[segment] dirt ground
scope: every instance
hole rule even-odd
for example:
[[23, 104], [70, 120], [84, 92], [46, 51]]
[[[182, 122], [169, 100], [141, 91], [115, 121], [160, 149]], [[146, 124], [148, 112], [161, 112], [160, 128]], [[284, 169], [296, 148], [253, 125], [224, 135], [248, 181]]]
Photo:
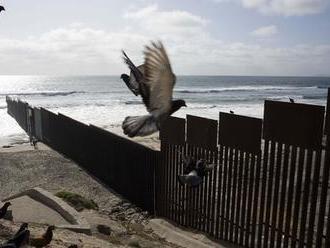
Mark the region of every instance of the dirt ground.
[[[16, 147], [14, 148], [1, 148], [0, 153], [0, 200], [20, 192], [35, 187], [40, 187], [50, 192], [55, 193], [63, 190], [80, 194], [86, 198], [94, 200], [99, 205], [99, 210], [84, 210], [82, 213], [92, 226], [92, 236], [76, 233], [67, 230], [55, 229], [52, 243], [47, 247], [67, 247], [71, 244], [76, 244], [80, 247], [173, 247], [180, 247], [167, 242], [158, 236], [150, 229], [146, 228], [150, 216], [145, 212], [131, 204], [95, 180], [71, 161], [65, 158], [56, 152], [48, 149], [44, 149], [34, 150], [28, 147], [21, 149]], [[1, 244], [17, 230], [20, 224], [4, 220], [0, 220], [0, 242]], [[32, 234], [42, 233], [46, 227], [39, 224], [30, 224], [30, 230]], [[105, 234], [100, 233], [97, 226], [102, 225], [109, 227], [109, 233]]]

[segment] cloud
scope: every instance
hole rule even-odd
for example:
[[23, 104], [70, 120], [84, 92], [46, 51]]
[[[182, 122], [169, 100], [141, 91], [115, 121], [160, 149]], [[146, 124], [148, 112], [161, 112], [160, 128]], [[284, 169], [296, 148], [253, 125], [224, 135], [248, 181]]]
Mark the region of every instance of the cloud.
[[254, 9], [262, 13], [267, 15], [272, 14], [288, 16], [299, 16], [317, 14], [323, 12], [327, 8], [329, 4], [329, 0], [226, 0], [220, 1], [222, 0], [212, 0], [218, 2], [225, 2], [229, 1], [233, 2], [237, 2], [243, 5], [243, 7]]
[[252, 35], [259, 38], [267, 38], [277, 34], [278, 33], [278, 29], [277, 26], [273, 25], [268, 25], [270, 26], [266, 26], [260, 27], [255, 30], [251, 32]]
[[140, 29], [160, 35], [163, 34], [171, 35], [175, 35], [179, 33], [183, 35], [195, 34], [198, 35], [209, 21], [208, 20], [196, 15], [194, 15], [186, 11], [177, 10], [167, 11], [161, 11], [157, 5], [152, 5], [144, 8], [135, 10], [133, 9], [128, 12], [124, 13], [124, 18], [134, 22], [139, 25]]
[[13, 74], [17, 73], [24, 74], [54, 74], [58, 73], [63, 74], [101, 74], [105, 73], [110, 74], [118, 72], [121, 64], [120, 51], [123, 47], [129, 47], [133, 50], [139, 51], [142, 45], [149, 41], [149, 37], [127, 32], [110, 32], [90, 28], [82, 24], [74, 24], [67, 27], [58, 28], [45, 33], [37, 37], [32, 37], [25, 39], [0, 39], [0, 52], [1, 56], [0, 65], [0, 73], [4, 74], [6, 73]]
[[[188, 12], [175, 10], [171, 11], [162, 11], [157, 6], [154, 5], [124, 13], [124, 18], [129, 24], [117, 32], [92, 28], [82, 23], [77, 23], [52, 30], [35, 37], [20, 39], [6, 39], [0, 38], [0, 74], [106, 74], [119, 75], [128, 69], [122, 61], [120, 50], [124, 49], [135, 63], [139, 64], [143, 62], [143, 46], [156, 38], [161, 38], [169, 54], [173, 69], [176, 74], [206, 74], [221, 75], [225, 74], [244, 75], [304, 75], [327, 74], [330, 63], [330, 44], [311, 45], [305, 44], [286, 47], [278, 47], [238, 42], [229, 43], [221, 41], [206, 31], [208, 20]], [[182, 13], [175, 17], [174, 13]], [[260, 33], [268, 33], [264, 31]]]

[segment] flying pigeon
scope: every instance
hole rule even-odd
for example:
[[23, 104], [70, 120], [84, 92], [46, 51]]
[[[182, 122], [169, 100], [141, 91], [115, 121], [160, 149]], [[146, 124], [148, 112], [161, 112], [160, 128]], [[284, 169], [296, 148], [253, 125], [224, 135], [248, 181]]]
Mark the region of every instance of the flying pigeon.
[[170, 115], [178, 110], [183, 106], [186, 106], [185, 101], [180, 99], [178, 100], [172, 100], [172, 93], [176, 78], [172, 71], [169, 59], [162, 43], [161, 42], [155, 43], [153, 41], [151, 46], [146, 46], [144, 53], [145, 54], [144, 73], [141, 82], [139, 77], [135, 79], [139, 84], [139, 94], [140, 94], [149, 114], [142, 116], [130, 116], [126, 117], [122, 124], [123, 132], [130, 137], [149, 135], [159, 130], [161, 125]]
[[192, 187], [196, 187], [197, 186], [201, 183], [202, 183], [202, 177], [198, 175], [197, 171], [196, 170], [192, 170], [190, 173], [181, 175], [178, 175], [178, 179], [181, 185], [185, 185], [186, 184]]
[[2, 6], [0, 6], [0, 12], [3, 11], [5, 11], [5, 8]]
[[196, 187], [202, 183], [203, 181], [203, 179], [207, 174], [209, 172], [215, 167], [215, 164], [207, 164], [205, 160], [201, 159], [197, 161], [195, 165], [195, 168], [188, 173], [186, 174], [178, 175], [178, 180], [181, 185], [185, 185], [185, 184], [191, 187]]
[[133, 94], [137, 96], [141, 94], [140, 89], [140, 85], [143, 83], [144, 79], [144, 66], [143, 64], [137, 67], [132, 62], [124, 51], [122, 51], [123, 55], [124, 62], [127, 64], [130, 70], [130, 75], [124, 74], [121, 75], [121, 79], [124, 81], [127, 86], [133, 93]]
[[233, 114], [234, 114], [234, 111], [230, 110], [230, 113]]
[[190, 156], [187, 156], [183, 157], [183, 174], [189, 174], [192, 170], [196, 169], [196, 162], [195, 158], [194, 158]]

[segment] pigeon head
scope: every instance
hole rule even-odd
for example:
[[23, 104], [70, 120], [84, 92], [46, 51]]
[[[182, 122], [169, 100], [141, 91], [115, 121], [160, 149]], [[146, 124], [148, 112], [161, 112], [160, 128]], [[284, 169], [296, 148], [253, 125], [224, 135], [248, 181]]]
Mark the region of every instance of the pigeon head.
[[55, 230], [55, 226], [49, 226], [47, 229], [47, 231], [51, 231]]
[[120, 77], [127, 85], [129, 83], [130, 79], [130, 77], [126, 74], [121, 74], [121, 77]]
[[197, 169], [201, 169], [205, 168], [205, 160], [203, 159], [201, 159], [197, 161], [196, 166]]
[[129, 78], [130, 77], [126, 74], [121, 74], [120, 78], [124, 80]]
[[184, 100], [180, 99], [178, 100], [176, 100], [172, 101], [172, 103], [171, 114], [175, 112], [181, 108], [182, 107], [187, 107], [186, 102]]
[[193, 157], [189, 156], [184, 156], [183, 159], [183, 164], [184, 164], [183, 168], [183, 172], [184, 174], [188, 174], [190, 172], [195, 169], [196, 160]]
[[28, 223], [22, 223], [21, 227], [20, 228], [24, 229], [28, 228]]

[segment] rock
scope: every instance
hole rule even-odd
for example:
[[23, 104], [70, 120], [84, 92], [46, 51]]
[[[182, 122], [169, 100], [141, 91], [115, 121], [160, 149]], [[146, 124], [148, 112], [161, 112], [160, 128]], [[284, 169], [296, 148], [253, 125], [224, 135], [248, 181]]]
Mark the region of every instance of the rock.
[[130, 228], [137, 232], [143, 232], [144, 228], [144, 226], [142, 224], [138, 223], [131, 223], [130, 226]]
[[142, 211], [142, 209], [138, 207], [137, 207], [135, 208], [134, 208], [137, 213], [143, 212]]
[[131, 207], [133, 205], [127, 202], [125, 203], [124, 204], [123, 202], [122, 207], [127, 209]]
[[133, 209], [128, 209], [126, 212], [127, 215], [131, 215], [137, 212]]
[[74, 244], [73, 244], [68, 247], [69, 248], [78, 248], [78, 245]]
[[126, 217], [124, 213], [121, 213], [117, 215], [116, 218], [121, 221], [125, 221], [126, 219]]
[[116, 213], [121, 211], [120, 207], [115, 207], [110, 210], [110, 214]]
[[131, 240], [128, 244], [128, 246], [133, 247], [141, 248], [140, 247], [142, 246], [140, 245], [138, 240]]
[[11, 145], [6, 145], [2, 146], [2, 148], [10, 148], [14, 146]]
[[109, 226], [100, 224], [101, 225], [97, 225], [97, 231], [102, 234], [106, 235], [110, 235], [112, 230], [111, 229]]
[[150, 214], [146, 211], [145, 211], [141, 213], [143, 216], [147, 218], [149, 215]]

